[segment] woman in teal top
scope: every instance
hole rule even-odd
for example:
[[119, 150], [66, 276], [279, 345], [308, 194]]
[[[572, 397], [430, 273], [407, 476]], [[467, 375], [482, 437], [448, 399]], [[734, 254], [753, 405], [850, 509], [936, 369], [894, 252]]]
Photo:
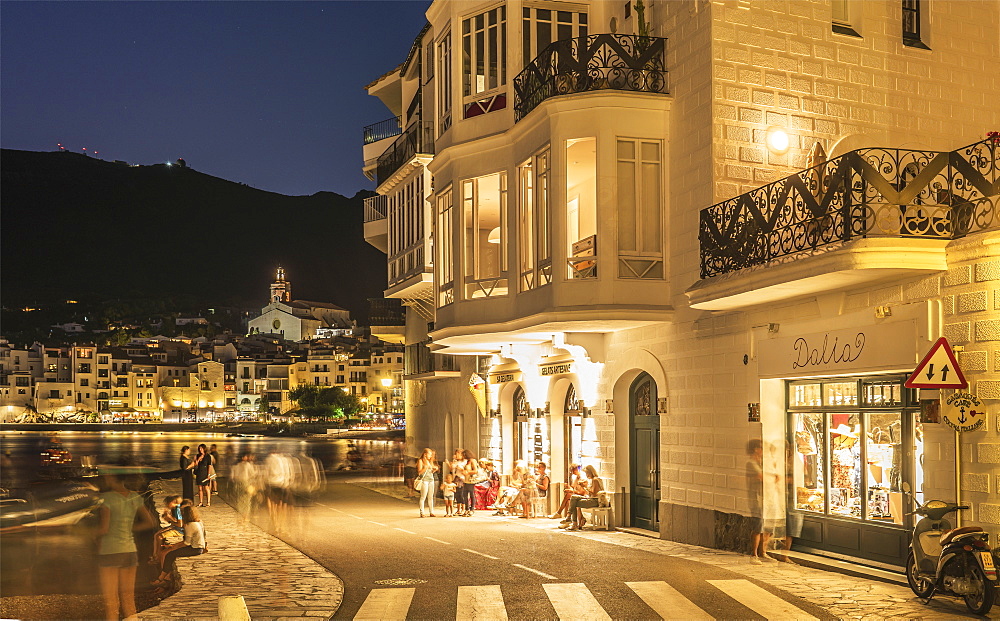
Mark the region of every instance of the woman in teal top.
[[[101, 495], [98, 560], [99, 576], [107, 619], [116, 621], [121, 618], [130, 618], [136, 614], [134, 590], [138, 561], [133, 532], [153, 528], [154, 522], [146, 508], [140, 495], [127, 489], [119, 477], [112, 473], [104, 476], [110, 490]], [[137, 516], [142, 520], [137, 523]]]

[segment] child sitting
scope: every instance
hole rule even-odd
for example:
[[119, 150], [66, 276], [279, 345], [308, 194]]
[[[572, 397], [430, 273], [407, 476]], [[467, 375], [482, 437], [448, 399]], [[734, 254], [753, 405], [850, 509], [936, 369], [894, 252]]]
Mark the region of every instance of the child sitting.
[[454, 507], [455, 493], [457, 488], [457, 484], [455, 484], [453, 475], [449, 474], [445, 476], [445, 481], [441, 486], [443, 493], [446, 511], [445, 517], [452, 517], [454, 514]]
[[165, 507], [160, 516], [160, 524], [167, 524], [167, 526], [157, 531], [154, 536], [153, 549], [153, 554], [150, 563], [160, 564], [165, 553], [164, 548], [181, 540], [184, 533], [183, 521], [181, 515], [181, 495], [171, 495], [164, 498]]

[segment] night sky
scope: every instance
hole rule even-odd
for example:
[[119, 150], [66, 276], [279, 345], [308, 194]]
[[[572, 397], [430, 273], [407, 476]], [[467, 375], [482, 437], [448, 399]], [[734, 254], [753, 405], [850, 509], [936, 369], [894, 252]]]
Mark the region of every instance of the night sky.
[[99, 158], [147, 165], [183, 157], [189, 166], [208, 174], [286, 195], [308, 195], [325, 189], [348, 196], [374, 185], [361, 174], [362, 126], [390, 117], [388, 110], [363, 87], [404, 60], [414, 38], [424, 24], [428, 0], [409, 1], [305, 2], [2, 2], [0, 17], [0, 144], [4, 148], [38, 151], [56, 150], [58, 142], [77, 153], [98, 151]]

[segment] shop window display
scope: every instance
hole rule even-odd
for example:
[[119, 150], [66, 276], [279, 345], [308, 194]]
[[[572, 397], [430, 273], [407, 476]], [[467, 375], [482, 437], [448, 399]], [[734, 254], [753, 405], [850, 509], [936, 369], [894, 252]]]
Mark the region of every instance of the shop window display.
[[[859, 519], [904, 526], [902, 483], [905, 479], [918, 491], [923, 481], [922, 462], [922, 432], [916, 413], [916, 392], [903, 388], [902, 379], [894, 376], [887, 378], [844, 378], [790, 382], [788, 392], [791, 457], [789, 487], [795, 490], [788, 502], [796, 510], [842, 518]], [[906, 464], [903, 456], [912, 448], [915, 459]]]

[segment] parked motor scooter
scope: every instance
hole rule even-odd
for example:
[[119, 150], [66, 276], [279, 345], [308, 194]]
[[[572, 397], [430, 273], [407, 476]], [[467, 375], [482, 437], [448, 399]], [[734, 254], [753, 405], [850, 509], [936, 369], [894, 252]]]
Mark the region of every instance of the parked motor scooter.
[[[986, 615], [993, 606], [998, 590], [998, 575], [991, 548], [988, 543], [989, 535], [976, 525], [953, 529], [944, 516], [949, 513], [970, 507], [937, 500], [930, 500], [921, 505], [911, 496], [917, 506], [912, 513], [923, 517], [915, 525], [906, 566], [906, 573], [909, 586], [917, 596], [928, 600], [938, 592], [962, 597], [970, 610], [977, 615]], [[903, 488], [908, 495], [911, 487], [904, 481]]]

